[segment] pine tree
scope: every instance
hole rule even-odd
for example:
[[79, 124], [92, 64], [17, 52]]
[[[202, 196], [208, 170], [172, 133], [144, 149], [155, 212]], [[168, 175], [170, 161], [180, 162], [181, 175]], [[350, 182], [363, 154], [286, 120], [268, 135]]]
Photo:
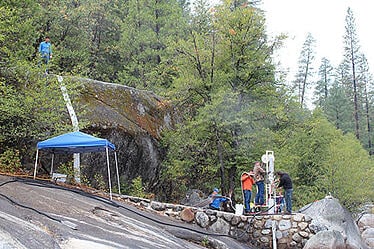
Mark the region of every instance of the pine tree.
[[146, 0], [131, 0], [126, 2], [127, 15], [123, 22], [121, 29], [121, 39], [119, 45], [121, 49], [121, 57], [123, 61], [123, 68], [119, 73], [119, 81], [124, 84], [145, 89], [149, 89], [156, 90], [156, 85], [169, 85], [171, 81], [169, 73], [163, 66], [168, 63], [169, 57], [165, 51], [168, 45], [184, 35], [185, 31], [186, 19], [183, 19], [183, 11], [179, 3], [175, 0], [171, 1], [163, 0], [152, 1]]
[[336, 128], [340, 129], [344, 132], [353, 132], [354, 128], [352, 125], [352, 121], [353, 105], [346, 86], [349, 81], [350, 76], [349, 73], [349, 69], [345, 63], [341, 63], [335, 70], [334, 80], [332, 83], [326, 103], [326, 107], [325, 112], [327, 114], [329, 121], [335, 124]]
[[364, 144], [365, 144], [371, 156], [374, 153], [373, 149], [372, 140], [372, 131], [371, 122], [373, 115], [373, 101], [372, 103], [373, 97], [373, 77], [369, 70], [369, 66], [366, 57], [363, 55], [361, 55], [358, 71], [360, 84], [360, 98], [362, 101], [362, 116], [364, 116], [365, 122], [362, 122], [365, 124], [363, 128], [366, 132], [365, 136], [361, 138], [366, 140]]
[[360, 128], [359, 105], [359, 86], [358, 77], [357, 73], [359, 60], [360, 54], [361, 56], [358, 37], [356, 29], [355, 19], [352, 11], [349, 7], [347, 13], [345, 20], [346, 24], [345, 28], [344, 43], [344, 52], [345, 50], [344, 63], [349, 64], [350, 76], [350, 85], [348, 89], [347, 89], [351, 94], [353, 101], [354, 112], [355, 134], [356, 138], [360, 140]]
[[332, 82], [333, 78], [332, 75], [333, 71], [333, 67], [331, 66], [330, 61], [326, 58], [322, 58], [318, 73], [319, 77], [318, 81], [316, 83], [315, 92], [314, 96], [315, 96], [314, 104], [318, 107], [323, 108], [321, 109], [326, 110], [326, 101], [328, 97]]
[[314, 61], [314, 53], [315, 40], [311, 34], [309, 33], [304, 43], [299, 57], [298, 66], [298, 71], [295, 78], [293, 89], [296, 94], [297, 94], [300, 105], [303, 107], [305, 106], [306, 96], [306, 90], [310, 87], [313, 74], [313, 67], [312, 65]]
[[[186, 121], [174, 136], [170, 155], [174, 155], [173, 165], [183, 165], [185, 169], [185, 175], [189, 175], [195, 185], [204, 185], [212, 174], [216, 174], [220, 180], [219, 184], [224, 191], [234, 191], [237, 186], [236, 178], [239, 170], [248, 170], [248, 157], [254, 157], [254, 154], [263, 154], [259, 147], [253, 145], [254, 141], [263, 139], [263, 132], [254, 128], [265, 122], [267, 126], [274, 125], [273, 120], [260, 118], [272, 110], [268, 101], [276, 96], [274, 84], [274, 67], [271, 61], [271, 54], [278, 43], [269, 46], [265, 30], [265, 20], [263, 14], [259, 9], [243, 4], [235, 8], [229, 3], [217, 7], [207, 16], [208, 9], [199, 11], [192, 21], [193, 26], [187, 40], [180, 41], [174, 46], [179, 56], [174, 59], [179, 69], [179, 76], [172, 88], [173, 92], [186, 115]], [[176, 151], [184, 157], [176, 155]]]

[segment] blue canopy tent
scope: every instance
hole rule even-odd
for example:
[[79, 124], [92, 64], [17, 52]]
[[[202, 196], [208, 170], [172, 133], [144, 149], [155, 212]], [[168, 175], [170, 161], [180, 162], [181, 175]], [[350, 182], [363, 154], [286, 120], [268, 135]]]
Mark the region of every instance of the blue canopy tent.
[[48, 151], [46, 152], [52, 153], [51, 175], [53, 171], [53, 162], [54, 154], [66, 154], [94, 152], [99, 152], [106, 151], [108, 174], [108, 178], [110, 193], [110, 197], [112, 200], [112, 195], [110, 173], [109, 154], [109, 150], [114, 151], [116, 167], [118, 189], [120, 195], [120, 188], [118, 166], [117, 157], [114, 145], [107, 140], [102, 138], [98, 138], [88, 134], [81, 132], [77, 131], [60, 135], [37, 143], [37, 149], [35, 165], [34, 170], [34, 180], [36, 177], [38, 157], [39, 155], [39, 150]]

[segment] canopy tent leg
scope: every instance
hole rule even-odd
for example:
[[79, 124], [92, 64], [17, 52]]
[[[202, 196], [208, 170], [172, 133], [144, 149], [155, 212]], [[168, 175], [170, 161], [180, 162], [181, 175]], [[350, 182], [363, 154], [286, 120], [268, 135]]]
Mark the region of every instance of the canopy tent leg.
[[110, 200], [112, 200], [112, 193], [111, 184], [110, 169], [109, 160], [109, 156], [108, 147], [106, 147], [107, 164], [108, 170], [108, 180], [109, 184], [110, 196]]
[[118, 189], [118, 193], [121, 194], [120, 183], [119, 173], [118, 164], [117, 155], [116, 151], [114, 151], [115, 161], [116, 167], [117, 179]]
[[51, 166], [50, 176], [52, 177], [53, 176], [53, 172], [54, 160], [54, 153], [52, 153]]
[[39, 150], [37, 148], [36, 157], [34, 169], [34, 174], [33, 178], [35, 181], [36, 176], [37, 166]]

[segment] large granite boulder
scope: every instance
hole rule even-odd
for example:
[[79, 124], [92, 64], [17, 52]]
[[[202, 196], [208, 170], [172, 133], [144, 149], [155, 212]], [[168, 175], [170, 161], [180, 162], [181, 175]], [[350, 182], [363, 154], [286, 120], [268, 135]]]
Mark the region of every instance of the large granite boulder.
[[[71, 78], [67, 81], [74, 81], [82, 83], [80, 94], [73, 100], [80, 103], [77, 113], [78, 118], [83, 119], [89, 122], [89, 126], [83, 130], [107, 139], [116, 145], [121, 183], [126, 186], [130, 186], [132, 180], [139, 175], [142, 179], [147, 191], [151, 192], [154, 187], [158, 184], [161, 162], [165, 156], [165, 151], [160, 144], [160, 136], [162, 131], [171, 129], [177, 121], [174, 108], [165, 100], [150, 91], [144, 91], [122, 85], [79, 78]], [[107, 177], [106, 168], [106, 157], [105, 153], [91, 153], [82, 155], [82, 165], [81, 172], [94, 184], [98, 174]], [[115, 163], [111, 163], [112, 167], [111, 171], [112, 179], [115, 179], [116, 172], [114, 167]], [[114, 158], [110, 159], [114, 162]]]
[[332, 231], [326, 230], [327, 231], [322, 231], [320, 232], [315, 236], [308, 240], [303, 249], [333, 249], [331, 248], [338, 249], [346, 249], [346, 245], [345, 245], [343, 236], [337, 231], [333, 230]]
[[374, 213], [363, 213], [359, 218], [357, 223], [361, 232], [362, 237], [366, 244], [369, 248], [374, 248]]
[[[310, 228], [317, 234], [304, 247], [309, 249], [314, 248], [325, 248], [324, 245], [334, 245], [338, 246], [333, 248], [365, 249], [368, 248], [363, 242], [357, 225], [352, 217], [351, 213], [342, 206], [337, 199], [329, 196], [321, 200], [315, 202], [301, 209], [300, 212], [309, 216], [313, 219]], [[342, 239], [344, 243], [344, 247], [341, 246]]]

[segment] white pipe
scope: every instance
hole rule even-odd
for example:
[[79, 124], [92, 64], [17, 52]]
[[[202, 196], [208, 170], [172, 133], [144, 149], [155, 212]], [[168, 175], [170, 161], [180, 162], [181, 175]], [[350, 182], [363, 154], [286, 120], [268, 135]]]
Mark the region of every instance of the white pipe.
[[[66, 87], [63, 82], [63, 77], [59, 75], [57, 77], [58, 81], [60, 84], [60, 89], [61, 89], [64, 100], [70, 116], [74, 131], [79, 131], [79, 123], [69, 96]], [[74, 160], [74, 177], [76, 182], [80, 184], [80, 154], [75, 152], [73, 156]]]
[[272, 225], [272, 231], [273, 243], [273, 247], [271, 248], [276, 249], [277, 249], [276, 234], [276, 222], [277, 221], [273, 220]]
[[61, 76], [57, 76], [58, 81], [60, 84], [60, 88], [62, 92], [64, 100], [70, 116], [74, 131], [79, 131], [79, 127], [78, 120], [73, 107], [65, 85], [63, 83], [63, 77]]

